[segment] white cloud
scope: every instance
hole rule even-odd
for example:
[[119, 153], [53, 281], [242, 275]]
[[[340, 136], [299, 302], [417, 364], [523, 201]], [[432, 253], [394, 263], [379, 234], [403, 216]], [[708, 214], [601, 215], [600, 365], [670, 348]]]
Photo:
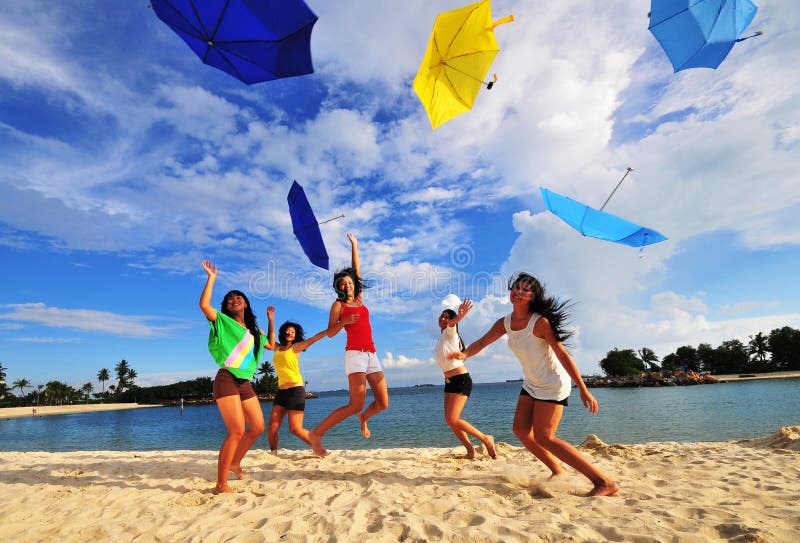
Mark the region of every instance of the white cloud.
[[83, 309], [69, 309], [50, 307], [43, 303], [26, 303], [24, 304], [5, 304], [0, 306], [8, 311], [0, 313], [0, 320], [9, 320], [18, 321], [56, 328], [65, 328], [85, 332], [101, 332], [117, 336], [147, 338], [164, 337], [171, 337], [179, 330], [189, 328], [188, 324], [177, 322], [165, 325], [157, 325], [149, 323], [166, 320], [162, 317], [121, 315], [109, 312]]

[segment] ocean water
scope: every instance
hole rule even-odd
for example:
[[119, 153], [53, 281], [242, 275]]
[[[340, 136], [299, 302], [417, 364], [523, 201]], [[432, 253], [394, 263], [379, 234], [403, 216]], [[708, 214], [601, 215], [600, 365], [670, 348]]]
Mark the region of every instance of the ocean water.
[[[591, 415], [581, 404], [575, 388], [558, 430], [558, 436], [578, 446], [589, 434], [594, 434], [607, 443], [631, 444], [658, 441], [698, 442], [756, 438], [771, 434], [781, 427], [800, 424], [800, 379], [777, 379], [685, 387], [651, 388], [590, 388], [600, 405], [599, 414]], [[185, 407], [183, 415], [177, 407], [166, 407], [0, 420], [0, 451], [154, 450], [217, 450], [226, 432], [215, 405]], [[370, 420], [371, 437], [368, 441], [361, 437], [357, 420], [352, 417], [328, 432], [323, 442], [328, 449], [359, 449], [405, 447], [460, 447], [459, 443], [443, 421], [443, 386], [391, 388], [389, 409]], [[494, 435], [496, 440], [520, 445], [510, 429], [521, 382], [476, 384], [462, 416], [483, 432]], [[334, 409], [347, 402], [347, 391], [320, 393], [320, 398], [306, 401], [305, 427], [311, 428]], [[308, 447], [289, 433], [285, 419], [280, 436], [280, 448], [303, 449]], [[266, 401], [262, 405], [267, 419], [272, 404]], [[255, 447], [268, 448], [264, 435]]]

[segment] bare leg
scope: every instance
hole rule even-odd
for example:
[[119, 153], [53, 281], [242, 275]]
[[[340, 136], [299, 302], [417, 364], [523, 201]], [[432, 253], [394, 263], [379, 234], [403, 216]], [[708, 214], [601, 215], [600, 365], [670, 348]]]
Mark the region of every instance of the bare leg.
[[277, 405], [273, 405], [270, 415], [267, 430], [267, 436], [270, 448], [270, 450], [274, 452], [278, 450], [279, 436], [279, 430], [286, 412], [285, 408]]
[[367, 425], [368, 419], [387, 408], [389, 400], [388, 397], [388, 390], [383, 371], [376, 372], [366, 375], [366, 379], [373, 393], [374, 401], [358, 417], [361, 424], [361, 433], [365, 438], [369, 438], [371, 434]]
[[571, 444], [556, 437], [556, 433], [563, 411], [563, 406], [556, 404], [534, 400], [535, 408], [533, 414], [533, 432], [535, 441], [542, 447], [564, 462], [583, 474], [595, 485], [588, 496], [600, 496], [611, 495], [619, 491], [619, 486], [597, 468]]
[[322, 438], [329, 429], [343, 421], [347, 418], [360, 412], [364, 405], [366, 394], [366, 374], [357, 372], [348, 375], [350, 397], [347, 405], [337, 408], [314, 428], [308, 434], [309, 441], [313, 451], [318, 456], [326, 456], [330, 453], [322, 446]]
[[487, 454], [492, 458], [496, 458], [493, 436], [484, 434], [465, 420], [461, 418], [461, 414], [468, 398], [468, 397], [462, 394], [452, 393], [445, 393], [445, 420], [456, 436], [467, 449], [467, 453], [466, 458], [474, 458], [474, 449], [470, 442], [467, 434], [471, 434], [480, 440], [486, 449]]
[[288, 410], [289, 420], [289, 429], [291, 433], [306, 443], [310, 445], [311, 443], [308, 436], [309, 431], [303, 427], [304, 411], [294, 410]]
[[241, 461], [244, 456], [265, 430], [265, 423], [260, 403], [257, 397], [253, 397], [241, 402], [242, 409], [244, 418], [247, 428], [238, 445], [232, 460], [230, 470], [237, 474], [240, 479], [243, 475], [240, 465]]
[[227, 430], [227, 434], [221, 446], [218, 459], [217, 484], [213, 491], [214, 494], [236, 492], [228, 485], [227, 475], [239, 443], [245, 431], [245, 423], [241, 399], [237, 394], [220, 398], [216, 400], [222, 418]]
[[521, 443], [551, 470], [553, 476], [561, 475], [564, 471], [556, 458], [547, 450], [534, 440], [534, 425], [533, 421], [534, 417], [534, 406], [536, 402], [529, 396], [519, 395], [512, 428], [515, 435], [520, 439]]

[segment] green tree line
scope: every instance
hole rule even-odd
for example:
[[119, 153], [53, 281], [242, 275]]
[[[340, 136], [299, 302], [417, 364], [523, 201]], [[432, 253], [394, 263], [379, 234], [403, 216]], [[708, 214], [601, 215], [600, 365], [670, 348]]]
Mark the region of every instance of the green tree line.
[[[114, 402], [163, 403], [188, 399], [211, 399], [213, 383], [211, 377], [201, 377], [193, 380], [152, 387], [139, 387], [135, 382], [138, 375], [127, 360], [123, 359], [114, 366], [114, 381], [110, 371], [106, 368], [100, 369], [95, 377], [101, 384], [101, 390], [97, 393], [92, 382], [87, 382], [79, 389], [57, 380], [35, 386], [27, 379], [14, 380], [9, 386], [6, 382], [6, 369], [0, 362], [0, 407], [36, 405], [58, 405], [88, 402]], [[252, 381], [253, 388], [257, 394], [268, 394], [277, 392], [277, 379], [274, 368], [269, 361], [264, 361], [259, 367]], [[112, 383], [106, 388], [106, 382]]]
[[690, 371], [715, 374], [762, 373], [800, 370], [800, 330], [786, 326], [772, 330], [768, 336], [760, 332], [751, 336], [746, 344], [736, 339], [725, 341], [716, 348], [707, 343], [702, 343], [697, 346], [682, 346], [659, 360], [652, 349], [644, 347], [636, 351], [632, 349], [612, 349], [599, 363], [600, 367], [607, 376], [622, 376], [639, 375], [646, 372], [673, 371]]

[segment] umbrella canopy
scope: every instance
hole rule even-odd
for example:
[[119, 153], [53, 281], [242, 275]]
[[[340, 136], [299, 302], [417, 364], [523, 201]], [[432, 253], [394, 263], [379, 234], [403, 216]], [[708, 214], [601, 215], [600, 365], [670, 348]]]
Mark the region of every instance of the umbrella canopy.
[[656, 231], [636, 224], [609, 213], [598, 210], [559, 194], [540, 188], [546, 208], [572, 227], [584, 235], [635, 247], [640, 247], [666, 240], [665, 236]]
[[490, 88], [494, 82], [485, 83], [483, 79], [499, 49], [494, 33], [494, 27], [514, 20], [512, 15], [492, 23], [490, 0], [483, 1], [439, 14], [435, 20], [431, 36], [423, 60], [412, 85], [428, 114], [431, 124], [434, 129], [450, 119], [471, 109], [478, 92], [483, 84]]
[[185, 41], [203, 62], [226, 72], [247, 84], [251, 84], [276, 79], [313, 73], [310, 48], [311, 31], [318, 18], [302, 0], [151, 0], [151, 4], [157, 16]]
[[294, 180], [287, 198], [294, 233], [308, 258], [315, 265], [324, 269], [329, 269], [329, 258], [321, 234], [318, 222], [309, 203], [302, 186]]
[[672, 64], [675, 72], [685, 69], [698, 67], [717, 68], [737, 41], [742, 41], [748, 38], [738, 39], [755, 16], [758, 6], [751, 0], [651, 0], [651, 8], [649, 29], [664, 50]]

